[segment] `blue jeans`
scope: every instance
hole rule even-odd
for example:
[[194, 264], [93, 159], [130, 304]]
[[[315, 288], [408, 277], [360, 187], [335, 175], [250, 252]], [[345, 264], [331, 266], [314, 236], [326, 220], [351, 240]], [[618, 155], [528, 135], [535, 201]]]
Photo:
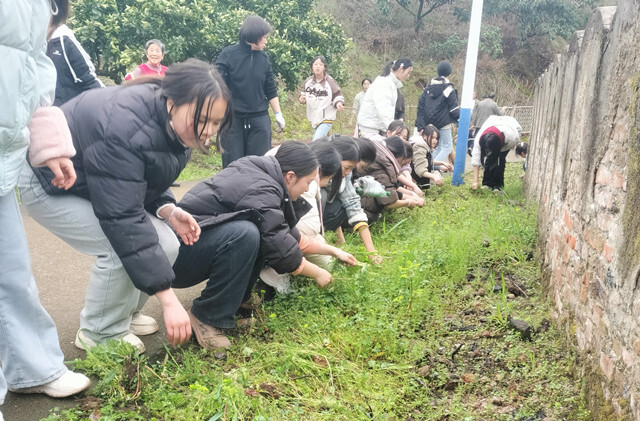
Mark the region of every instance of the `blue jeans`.
[[453, 150], [453, 141], [451, 127], [450, 125], [446, 128], [439, 129], [439, 141], [438, 145], [435, 149], [433, 155], [435, 161], [439, 161], [448, 162], [448, 157], [449, 153]]
[[[133, 314], [141, 309], [149, 296], [136, 288], [124, 268], [120, 259], [100, 226], [99, 220], [95, 215], [90, 201], [74, 195], [48, 195], [29, 166], [25, 165], [20, 175], [19, 187], [22, 200], [30, 215], [39, 223], [61, 239], [82, 253], [97, 257], [92, 267], [83, 308], [80, 315], [80, 329], [92, 340], [98, 343], [120, 338], [130, 331], [130, 325]], [[165, 222], [148, 213], [147, 215], [154, 227], [158, 236], [158, 242], [172, 265], [177, 256], [179, 245], [176, 235]]]
[[332, 126], [332, 123], [322, 123], [315, 127], [315, 130], [314, 135], [312, 140], [314, 141], [327, 136]]
[[176, 278], [172, 286], [176, 288], [187, 288], [198, 284], [206, 280], [207, 284], [199, 297], [194, 300], [191, 310], [196, 318], [209, 325], [219, 328], [235, 328], [235, 315], [242, 303], [250, 298], [251, 290], [263, 265], [258, 256], [260, 245], [260, 232], [256, 225], [246, 220], [229, 221], [203, 230], [198, 241], [190, 246], [181, 244], [177, 260], [173, 266]]
[[0, 369], [0, 405], [4, 402], [8, 386], [13, 390], [45, 384], [63, 375], [67, 370], [59, 343], [58, 334], [52, 319], [40, 303], [38, 291], [32, 274], [28, 248], [22, 219], [14, 192], [11, 192], [5, 196], [0, 196]]

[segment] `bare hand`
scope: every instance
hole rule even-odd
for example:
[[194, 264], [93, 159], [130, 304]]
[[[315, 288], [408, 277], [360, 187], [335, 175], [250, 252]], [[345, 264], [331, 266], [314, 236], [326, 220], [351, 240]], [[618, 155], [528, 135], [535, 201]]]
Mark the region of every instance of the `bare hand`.
[[201, 233], [201, 229], [195, 220], [192, 215], [180, 208], [175, 208], [170, 217], [169, 221], [180, 237], [185, 245], [193, 245], [193, 243], [197, 242]]
[[368, 260], [369, 258], [370, 262], [376, 265], [377, 265], [381, 264], [383, 260], [382, 256], [381, 256], [377, 254], [372, 254], [368, 255]]
[[165, 325], [167, 329], [167, 337], [172, 346], [176, 346], [186, 342], [190, 339], [192, 333], [189, 316], [181, 305], [171, 310], [165, 309], [164, 314]]
[[167, 329], [167, 336], [170, 343], [174, 346], [187, 342], [191, 336], [191, 326], [189, 317], [186, 311], [179, 301], [171, 288], [165, 290], [156, 292], [156, 296], [162, 305], [164, 316], [165, 325]]
[[319, 288], [324, 288], [328, 286], [332, 281], [332, 277], [330, 273], [327, 271], [319, 267], [320, 271], [315, 278], [315, 282]]
[[66, 190], [73, 186], [76, 180], [76, 175], [72, 161], [66, 157], [60, 157], [47, 160], [45, 164], [50, 168], [55, 177], [51, 180], [51, 184], [56, 187]]
[[339, 102], [336, 106], [337, 110], [340, 111], [344, 110], [344, 104], [341, 102]]
[[337, 260], [338, 259], [349, 266], [353, 266], [357, 264], [358, 264], [358, 262], [356, 258], [352, 255], [348, 253], [341, 250], [340, 249], [336, 255]]
[[303, 104], [307, 103], [306, 102], [306, 97], [305, 95], [301, 95], [299, 98], [299, 102]]

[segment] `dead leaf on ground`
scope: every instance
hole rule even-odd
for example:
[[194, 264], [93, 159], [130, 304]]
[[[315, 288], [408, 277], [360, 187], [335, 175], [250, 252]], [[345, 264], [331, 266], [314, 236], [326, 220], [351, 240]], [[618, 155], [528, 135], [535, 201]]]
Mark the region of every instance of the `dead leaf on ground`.
[[461, 375], [461, 377], [464, 382], [468, 383], [472, 383], [475, 381], [476, 377], [474, 374], [470, 373], [466, 373]]
[[279, 399], [282, 395], [277, 389], [277, 386], [273, 384], [267, 383], [261, 383], [259, 386], [259, 392], [263, 394], [265, 394], [275, 399]]
[[259, 393], [256, 390], [252, 389], [245, 389], [244, 392], [247, 395], [253, 397], [258, 397]]
[[312, 358], [314, 362], [318, 365], [322, 367], [326, 367], [328, 366], [328, 362], [326, 358], [322, 356], [316, 355], [315, 354]]

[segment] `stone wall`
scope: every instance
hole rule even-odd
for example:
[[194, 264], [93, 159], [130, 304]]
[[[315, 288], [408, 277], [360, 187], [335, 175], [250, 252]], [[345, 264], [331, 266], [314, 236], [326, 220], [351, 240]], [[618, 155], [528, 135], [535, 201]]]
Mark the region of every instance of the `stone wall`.
[[590, 402], [596, 419], [640, 419], [640, 136], [639, 87], [640, 79], [640, 0], [620, 0], [618, 6], [596, 9], [586, 29], [575, 33], [566, 54], [559, 55], [536, 83], [532, 134], [525, 185], [529, 199], [538, 203], [538, 247], [548, 292], [555, 304], [556, 319], [580, 349]]

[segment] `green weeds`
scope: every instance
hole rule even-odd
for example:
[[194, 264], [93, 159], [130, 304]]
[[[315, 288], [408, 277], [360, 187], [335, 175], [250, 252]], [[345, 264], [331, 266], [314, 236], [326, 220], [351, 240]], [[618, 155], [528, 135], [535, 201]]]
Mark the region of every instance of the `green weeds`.
[[[379, 266], [368, 264], [348, 268], [336, 264], [333, 283], [325, 290], [318, 290], [308, 278], [294, 278], [294, 292], [263, 304], [250, 331], [232, 337], [233, 346], [222, 357], [193, 344], [152, 357], [139, 356], [130, 347], [112, 344], [89, 351], [86, 359], [73, 365], [100, 380], [77, 409], [53, 413], [47, 420], [257, 420], [475, 420], [532, 420], [541, 418], [591, 420], [581, 395], [582, 379], [574, 373], [577, 353], [566, 347], [561, 335], [549, 321], [550, 306], [540, 289], [540, 277], [534, 255], [536, 208], [523, 202], [518, 165], [508, 164], [506, 195], [499, 197], [485, 191], [471, 191], [468, 186], [435, 188], [428, 191], [426, 208], [386, 213], [384, 220], [372, 227], [374, 241], [385, 262]], [[533, 328], [532, 341], [525, 341], [508, 327], [508, 317], [527, 321]], [[366, 263], [366, 253], [357, 237], [347, 234], [345, 248]]]

